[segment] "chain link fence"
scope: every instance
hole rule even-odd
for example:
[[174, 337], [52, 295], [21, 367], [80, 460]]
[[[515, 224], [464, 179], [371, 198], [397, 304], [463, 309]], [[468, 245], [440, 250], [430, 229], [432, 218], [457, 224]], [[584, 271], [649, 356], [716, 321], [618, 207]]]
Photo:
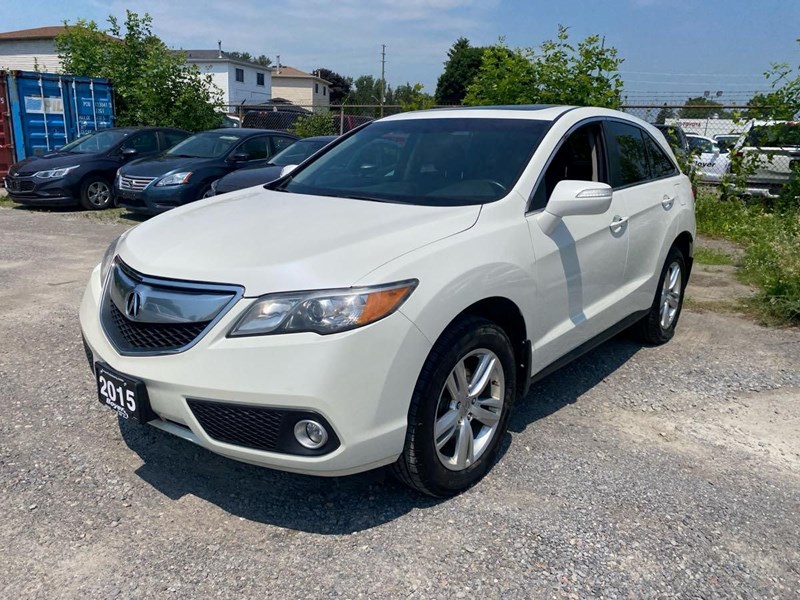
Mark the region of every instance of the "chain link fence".
[[[695, 107], [680, 105], [625, 105], [622, 110], [653, 124], [660, 129], [672, 146], [683, 168], [697, 183], [721, 186], [729, 192], [769, 198], [776, 198], [788, 183], [800, 179], [800, 126], [790, 123], [778, 123], [737, 118], [743, 106]], [[225, 108], [234, 126], [294, 131], [303, 118], [323, 116], [314, 124], [326, 134], [343, 134], [371, 120], [403, 112], [403, 107], [398, 105], [341, 105], [322, 106], [277, 103], [256, 105], [232, 105]]]

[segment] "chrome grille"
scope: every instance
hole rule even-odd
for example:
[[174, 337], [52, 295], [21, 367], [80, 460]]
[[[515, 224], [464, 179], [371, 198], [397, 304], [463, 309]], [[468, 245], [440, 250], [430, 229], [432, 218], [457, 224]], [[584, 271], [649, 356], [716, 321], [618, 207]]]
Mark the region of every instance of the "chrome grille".
[[150, 183], [156, 179], [155, 177], [136, 177], [120, 175], [119, 182], [119, 187], [121, 190], [132, 191], [143, 191]]
[[117, 259], [105, 284], [101, 309], [101, 323], [106, 336], [119, 353], [125, 355], [152, 355], [182, 352], [194, 345], [233, 305], [242, 296], [243, 288], [236, 286], [194, 283], [145, 276], [135, 271]]

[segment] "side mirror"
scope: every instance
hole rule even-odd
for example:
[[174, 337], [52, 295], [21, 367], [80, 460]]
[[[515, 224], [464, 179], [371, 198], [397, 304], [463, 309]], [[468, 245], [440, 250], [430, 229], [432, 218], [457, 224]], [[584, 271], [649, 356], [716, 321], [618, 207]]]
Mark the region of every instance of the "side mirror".
[[250, 154], [246, 153], [236, 153], [231, 157], [231, 161], [234, 162], [245, 162], [250, 160]]
[[610, 207], [613, 195], [612, 187], [605, 183], [573, 180], [562, 180], [556, 186], [551, 195], [543, 212], [539, 214], [537, 219], [540, 227], [545, 234], [551, 234], [563, 217], [577, 215], [593, 215], [605, 213]]
[[281, 171], [280, 176], [281, 177], [290, 173], [294, 170], [295, 170], [298, 165], [291, 164], [283, 167]]
[[129, 159], [135, 157], [138, 153], [138, 151], [134, 148], [126, 147], [128, 148], [123, 148], [121, 151], [121, 156], [125, 159]]

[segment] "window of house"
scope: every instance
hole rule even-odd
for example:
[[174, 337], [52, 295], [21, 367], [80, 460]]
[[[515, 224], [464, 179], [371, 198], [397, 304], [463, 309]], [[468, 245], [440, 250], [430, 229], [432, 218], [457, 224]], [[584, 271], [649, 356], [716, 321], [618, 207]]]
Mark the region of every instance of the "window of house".
[[604, 124], [607, 134], [611, 184], [613, 188], [619, 188], [643, 182], [649, 179], [649, 173], [643, 133], [638, 127], [630, 124], [609, 120]]
[[265, 85], [264, 74], [262, 73], [257, 73], [256, 76], [256, 84], [259, 86], [263, 86]]
[[326, 96], [327, 94], [327, 87], [325, 86], [323, 86], [323, 96]]
[[315, 93], [319, 93], [319, 84], [317, 83], [315, 83]]
[[238, 82], [244, 82], [244, 73], [243, 69], [237, 68], [235, 70], [235, 80]]
[[576, 180], [602, 182], [606, 180], [604, 160], [602, 153], [601, 132], [601, 125], [596, 122], [579, 127], [567, 137], [553, 156], [543, 176], [540, 180], [532, 196], [530, 210], [538, 210], [544, 208], [557, 183], [563, 180]]

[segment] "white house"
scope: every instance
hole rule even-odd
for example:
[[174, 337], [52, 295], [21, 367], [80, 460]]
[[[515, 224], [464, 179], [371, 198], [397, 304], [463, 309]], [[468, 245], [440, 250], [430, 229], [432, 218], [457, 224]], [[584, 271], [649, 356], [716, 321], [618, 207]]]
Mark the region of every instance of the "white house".
[[330, 103], [329, 92], [330, 82], [312, 74], [307, 73], [295, 68], [279, 64], [272, 72], [273, 82], [272, 86], [274, 96], [287, 100], [294, 104], [309, 108], [328, 107]]
[[272, 100], [273, 86], [270, 68], [262, 66], [256, 63], [245, 61], [235, 58], [220, 50], [181, 50], [185, 55], [188, 63], [196, 65], [203, 74], [210, 74], [213, 82], [223, 93], [223, 104], [234, 106], [242, 104], [260, 104]]
[[0, 70], [20, 70], [56, 73], [61, 72], [62, 65], [55, 47], [55, 37], [65, 31], [65, 25], [51, 26], [0, 33]]

